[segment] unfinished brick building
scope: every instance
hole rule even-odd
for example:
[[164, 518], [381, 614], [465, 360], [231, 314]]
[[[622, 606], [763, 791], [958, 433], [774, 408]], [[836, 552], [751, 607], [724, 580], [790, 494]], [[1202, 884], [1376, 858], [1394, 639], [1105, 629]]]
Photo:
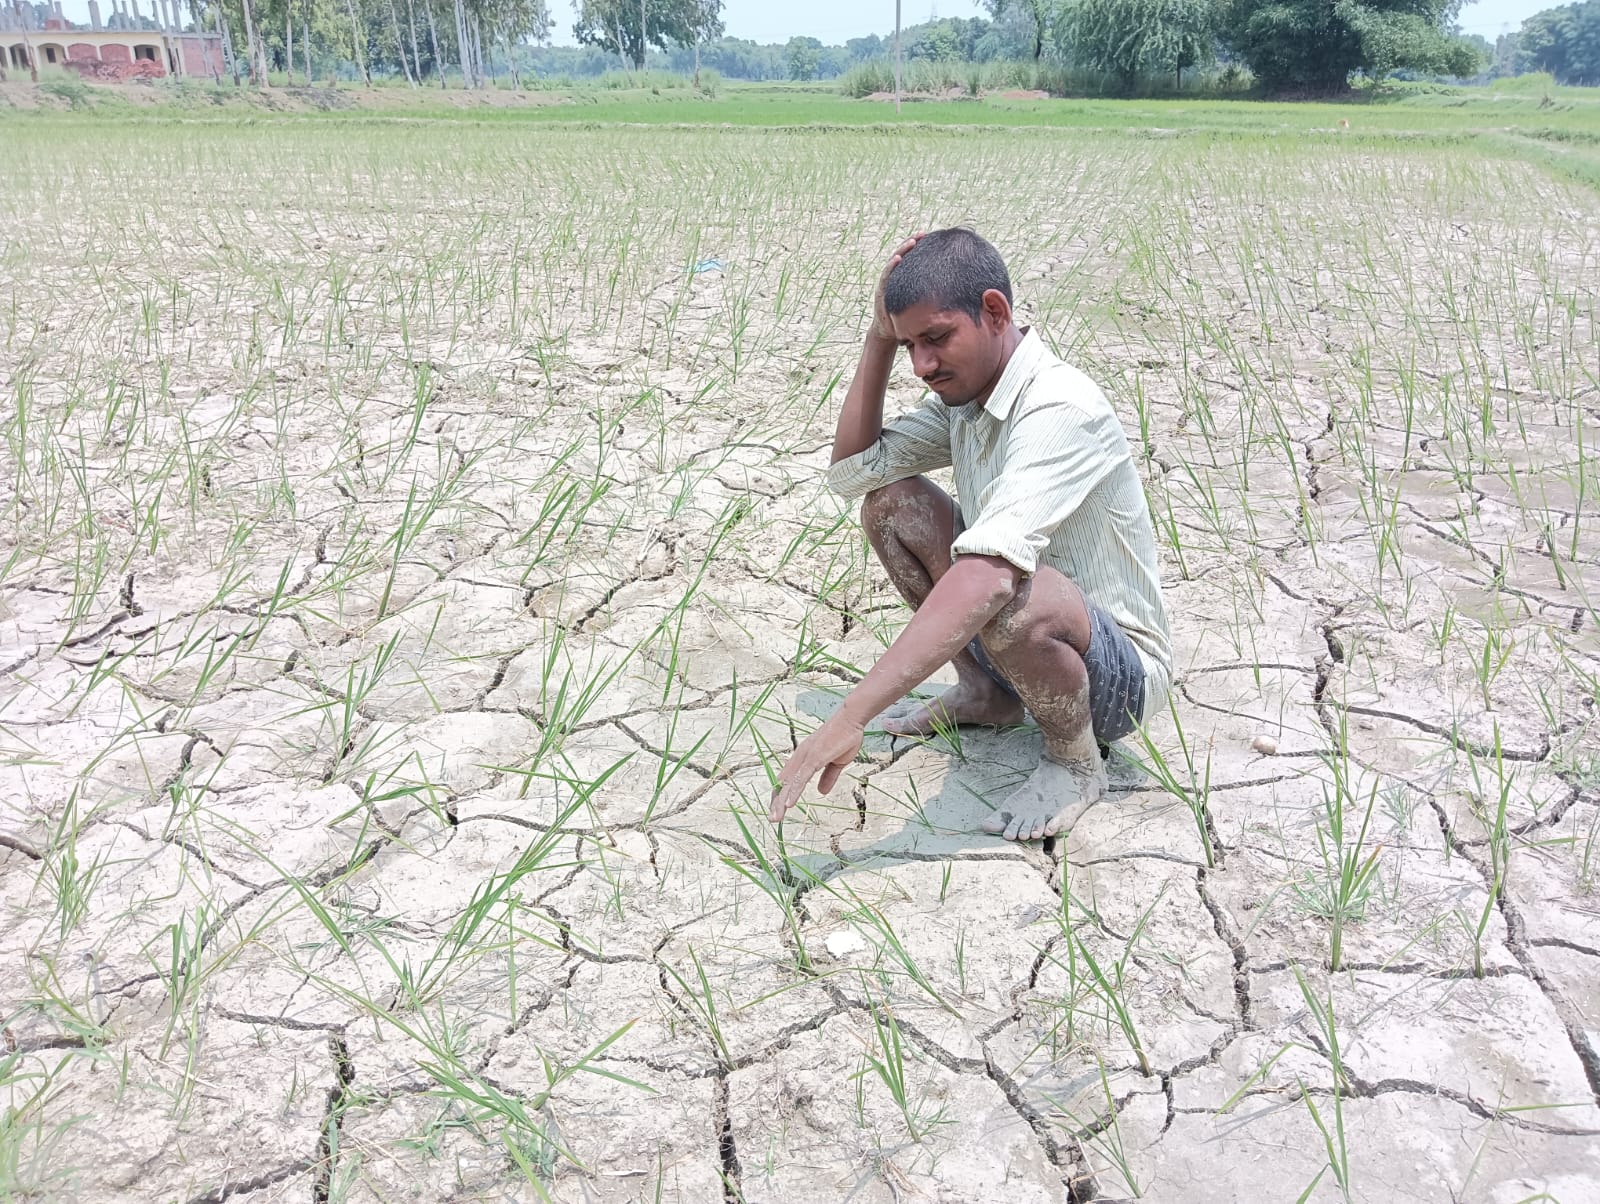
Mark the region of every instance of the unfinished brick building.
[[87, 77], [110, 81], [171, 76], [220, 79], [226, 70], [221, 35], [183, 27], [176, 0], [151, 0], [152, 16], [142, 15], [139, 0], [108, 0], [113, 10], [109, 20], [102, 22], [99, 0], [89, 0], [90, 22], [86, 28], [66, 21], [58, 1], [41, 21], [36, 6], [21, 0], [12, 0], [0, 9], [0, 55], [10, 72], [57, 66]]

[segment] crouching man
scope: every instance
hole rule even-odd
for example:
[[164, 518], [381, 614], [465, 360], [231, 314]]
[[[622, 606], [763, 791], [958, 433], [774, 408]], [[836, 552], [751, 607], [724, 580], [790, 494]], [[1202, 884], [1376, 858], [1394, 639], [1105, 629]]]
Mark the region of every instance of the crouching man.
[[[1064, 832], [1106, 789], [1102, 750], [1163, 705], [1171, 670], [1170, 638], [1159, 584], [1154, 530], [1123, 428], [1098, 386], [1049, 351], [1037, 332], [1014, 325], [1009, 274], [995, 248], [971, 230], [955, 228], [915, 236], [898, 247], [878, 283], [871, 326], [837, 425], [828, 485], [846, 498], [864, 497], [862, 520], [871, 547], [914, 612], [910, 623], [837, 711], [798, 747], [781, 770], [769, 815], [779, 821], [815, 777], [825, 794], [858, 754], [867, 725], [907, 737], [929, 734], [937, 724], [1009, 725], [1030, 713], [1043, 734], [1043, 757], [1034, 774], [983, 823], [984, 830], [1020, 841]], [[920, 408], [883, 425], [885, 389], [898, 346], [932, 393]], [[931, 701], [876, 717], [949, 661], [958, 683]], [[954, 499], [920, 473], [952, 466], [957, 495]]]

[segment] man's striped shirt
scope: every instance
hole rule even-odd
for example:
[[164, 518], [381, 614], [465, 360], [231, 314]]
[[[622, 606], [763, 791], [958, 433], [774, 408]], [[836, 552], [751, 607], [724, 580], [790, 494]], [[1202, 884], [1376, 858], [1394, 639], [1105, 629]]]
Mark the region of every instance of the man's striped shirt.
[[948, 407], [931, 393], [922, 406], [887, 423], [875, 444], [830, 466], [827, 485], [844, 498], [856, 498], [887, 484], [946, 466], [953, 468], [958, 502], [966, 525], [951, 547], [951, 555], [978, 554], [1002, 557], [1029, 575], [1043, 562], [1065, 575], [1116, 621], [1138, 650], [1146, 675], [1144, 720], [1163, 709], [1171, 678], [1171, 640], [1160, 587], [1153, 524], [1123, 429], [1104, 393], [1088, 377], [1050, 352], [1032, 329], [1013, 353], [986, 404]]

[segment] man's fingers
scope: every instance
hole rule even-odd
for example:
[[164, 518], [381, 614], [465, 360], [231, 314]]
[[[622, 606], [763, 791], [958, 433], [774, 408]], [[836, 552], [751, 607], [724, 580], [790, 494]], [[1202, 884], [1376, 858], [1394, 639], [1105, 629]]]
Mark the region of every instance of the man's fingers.
[[825, 766], [818, 783], [818, 788], [821, 793], [825, 794], [829, 793], [839, 777], [844, 767], [844, 764], [837, 763]]
[[802, 766], [800, 757], [792, 757], [780, 773], [769, 812], [770, 817], [775, 823], [798, 802], [801, 793], [814, 775], [815, 770], [808, 765]]

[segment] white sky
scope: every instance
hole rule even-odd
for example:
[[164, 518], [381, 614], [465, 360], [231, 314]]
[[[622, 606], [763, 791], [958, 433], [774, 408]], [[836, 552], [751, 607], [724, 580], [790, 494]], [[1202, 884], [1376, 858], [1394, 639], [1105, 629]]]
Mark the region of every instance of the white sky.
[[[795, 35], [812, 35], [827, 44], [838, 44], [849, 38], [892, 32], [895, 0], [807, 0], [802, 4], [781, 3], [776, 0], [725, 0], [723, 17], [728, 34], [761, 42], [782, 42]], [[1498, 33], [1513, 29], [1531, 14], [1553, 6], [1561, 0], [1479, 0], [1462, 8], [1459, 20], [1465, 32], [1482, 34], [1492, 42]], [[974, 0], [903, 0], [902, 20], [907, 24], [919, 23], [933, 15], [970, 17], [983, 11]], [[554, 42], [571, 46], [575, 0], [548, 0], [555, 22]], [[88, 0], [63, 0], [63, 9], [70, 20], [88, 22]], [[101, 0], [102, 15], [112, 12], [111, 0]], [[141, 11], [149, 13], [153, 6], [149, 0], [141, 0]]]

